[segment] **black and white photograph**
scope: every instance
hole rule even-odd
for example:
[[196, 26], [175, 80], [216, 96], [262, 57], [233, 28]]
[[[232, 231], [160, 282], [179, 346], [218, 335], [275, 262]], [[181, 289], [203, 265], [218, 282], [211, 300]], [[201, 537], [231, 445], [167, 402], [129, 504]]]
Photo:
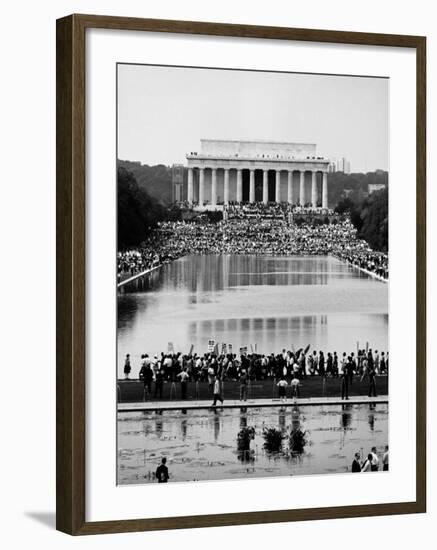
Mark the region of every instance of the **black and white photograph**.
[[117, 363], [114, 367], [117, 387], [117, 484], [122, 485], [249, 479], [286, 476], [383, 474], [389, 470], [389, 78], [354, 75], [319, 74], [117, 63], [117, 255], [114, 259], [114, 285], [117, 303]]

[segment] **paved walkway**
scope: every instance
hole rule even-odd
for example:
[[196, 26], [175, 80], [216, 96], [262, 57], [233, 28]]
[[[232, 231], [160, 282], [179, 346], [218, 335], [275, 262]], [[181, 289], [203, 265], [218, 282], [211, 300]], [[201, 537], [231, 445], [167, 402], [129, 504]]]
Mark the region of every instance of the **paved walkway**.
[[127, 284], [139, 278], [152, 272], [162, 266], [162, 264], [160, 264], [155, 266], [144, 271], [138, 273], [132, 276], [118, 282], [117, 287], [119, 288], [126, 284]]
[[[155, 393], [155, 384], [152, 384], [152, 392], [148, 399], [144, 395], [144, 383], [138, 380], [119, 380], [117, 400], [120, 403], [140, 403], [145, 401], [166, 402], [172, 403], [182, 401], [181, 387], [179, 382], [173, 384], [168, 382], [164, 382], [162, 398], [156, 398]], [[341, 398], [341, 382], [340, 378], [314, 376], [303, 379], [300, 386], [300, 398]], [[268, 401], [278, 398], [278, 388], [274, 379], [251, 381], [247, 388], [247, 397], [249, 401], [261, 399]], [[205, 380], [197, 384], [193, 382], [187, 382], [187, 401], [195, 401], [212, 402], [211, 388]], [[368, 378], [360, 382], [360, 376], [354, 376], [353, 383], [349, 387], [349, 397], [366, 397], [369, 392], [369, 383]], [[224, 397], [226, 402], [239, 401], [240, 395], [240, 386], [238, 381], [232, 380], [225, 380], [223, 384]], [[378, 376], [376, 380], [376, 395], [388, 395], [388, 376]], [[291, 386], [286, 388], [287, 397], [291, 399]]]
[[[336, 397], [323, 397], [311, 398], [289, 399], [282, 401], [279, 399], [253, 399], [245, 401], [235, 400], [227, 400], [222, 404], [217, 404], [217, 408], [268, 407], [306, 405], [332, 405], [355, 404], [377, 404], [389, 402], [388, 396], [380, 396], [371, 398], [362, 396], [355, 396], [346, 400]], [[208, 409], [212, 408], [211, 401], [202, 400], [196, 401], [152, 401], [136, 403], [118, 403], [118, 412], [153, 411], [160, 410], [203, 409]]]

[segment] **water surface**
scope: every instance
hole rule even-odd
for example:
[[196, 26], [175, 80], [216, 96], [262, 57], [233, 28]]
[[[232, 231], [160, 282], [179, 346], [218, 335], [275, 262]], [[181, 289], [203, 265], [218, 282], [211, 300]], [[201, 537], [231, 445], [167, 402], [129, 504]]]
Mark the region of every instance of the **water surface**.
[[[118, 484], [138, 484], [156, 482], [153, 475], [163, 456], [167, 457], [171, 482], [320, 474], [344, 473], [350, 471], [354, 453], [368, 454], [372, 446], [376, 446], [380, 458], [388, 441], [388, 406], [383, 404], [371, 405], [339, 405], [287, 407], [268, 407], [215, 410], [205, 409], [182, 411], [118, 413]], [[264, 427], [276, 427], [286, 435], [291, 428], [298, 428], [306, 432], [308, 442], [301, 455], [292, 455], [286, 438], [280, 451], [272, 453], [265, 451], [262, 433]], [[251, 453], [241, 454], [237, 447], [237, 434], [244, 427], [255, 427], [255, 438], [251, 443]]]
[[118, 375], [122, 377], [123, 359], [128, 352], [131, 356], [134, 376], [138, 373], [141, 354], [166, 352], [170, 341], [176, 351], [188, 352], [192, 343], [196, 353], [206, 353], [209, 338], [232, 345], [235, 353], [240, 346], [255, 347], [258, 352], [268, 354], [286, 349], [299, 348], [310, 344], [312, 349], [341, 352], [356, 351], [357, 343], [364, 348], [366, 340], [373, 349], [387, 350], [388, 334], [388, 285], [365, 274], [356, 268], [331, 257], [301, 257], [234, 255], [208, 255], [183, 257], [124, 287], [118, 294]]

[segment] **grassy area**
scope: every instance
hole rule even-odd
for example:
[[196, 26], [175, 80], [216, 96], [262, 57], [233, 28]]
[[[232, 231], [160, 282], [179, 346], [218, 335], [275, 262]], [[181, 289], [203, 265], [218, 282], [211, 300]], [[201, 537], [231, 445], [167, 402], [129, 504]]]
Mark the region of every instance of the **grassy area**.
[[[152, 396], [145, 395], [143, 383], [137, 380], [118, 380], [118, 402], [122, 403], [131, 402], [141, 402], [146, 400], [155, 401], [181, 400], [181, 389], [179, 381], [174, 384], [168, 382], [164, 383], [162, 399], [154, 396], [155, 386], [152, 382]], [[341, 397], [341, 379], [331, 378], [323, 379], [318, 377], [304, 379], [301, 383], [300, 397], [304, 398], [317, 397]], [[269, 399], [278, 397], [278, 391], [272, 380], [253, 381], [248, 387], [247, 398], [252, 399], [256, 398]], [[195, 382], [188, 382], [187, 399], [211, 400], [212, 398], [207, 382], [199, 382], [196, 396], [196, 386]], [[349, 389], [349, 396], [367, 396], [369, 384], [367, 378], [361, 383], [357, 375]], [[235, 381], [224, 381], [223, 394], [224, 399], [239, 399], [239, 383]], [[388, 395], [388, 376], [379, 376], [376, 380], [377, 395]], [[291, 396], [291, 388], [287, 388], [287, 396]]]

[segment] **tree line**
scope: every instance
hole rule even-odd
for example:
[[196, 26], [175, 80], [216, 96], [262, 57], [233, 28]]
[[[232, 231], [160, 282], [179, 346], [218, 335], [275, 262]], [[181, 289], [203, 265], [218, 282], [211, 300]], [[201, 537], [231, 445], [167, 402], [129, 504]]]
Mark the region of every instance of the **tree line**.
[[[345, 195], [349, 196], [353, 201], [358, 202], [364, 199], [367, 194], [369, 184], [379, 184], [388, 185], [388, 174], [386, 171], [379, 170], [372, 172], [346, 174], [342, 172], [338, 172], [330, 173], [328, 177], [329, 185], [329, 206], [333, 208], [336, 205], [342, 200]], [[152, 166], [135, 162], [123, 160], [119, 160], [118, 165], [124, 167], [133, 174], [140, 188], [145, 190], [152, 197], [156, 198], [159, 202], [165, 206], [171, 205], [172, 201], [172, 171], [171, 167], [160, 164]], [[183, 185], [184, 193], [186, 197], [187, 179], [187, 167], [184, 167]]]
[[[149, 166], [127, 161], [118, 161], [118, 238], [119, 248], [137, 246], [151, 228], [155, 227], [158, 221], [182, 219], [179, 207], [171, 206], [171, 168], [161, 165]], [[388, 251], [388, 172], [377, 171], [371, 173], [345, 174], [338, 172], [329, 175], [329, 203], [336, 206], [335, 210], [340, 213], [349, 211], [352, 222], [358, 231], [359, 237], [365, 239], [375, 250]], [[385, 188], [368, 196], [368, 184], [384, 184]]]

